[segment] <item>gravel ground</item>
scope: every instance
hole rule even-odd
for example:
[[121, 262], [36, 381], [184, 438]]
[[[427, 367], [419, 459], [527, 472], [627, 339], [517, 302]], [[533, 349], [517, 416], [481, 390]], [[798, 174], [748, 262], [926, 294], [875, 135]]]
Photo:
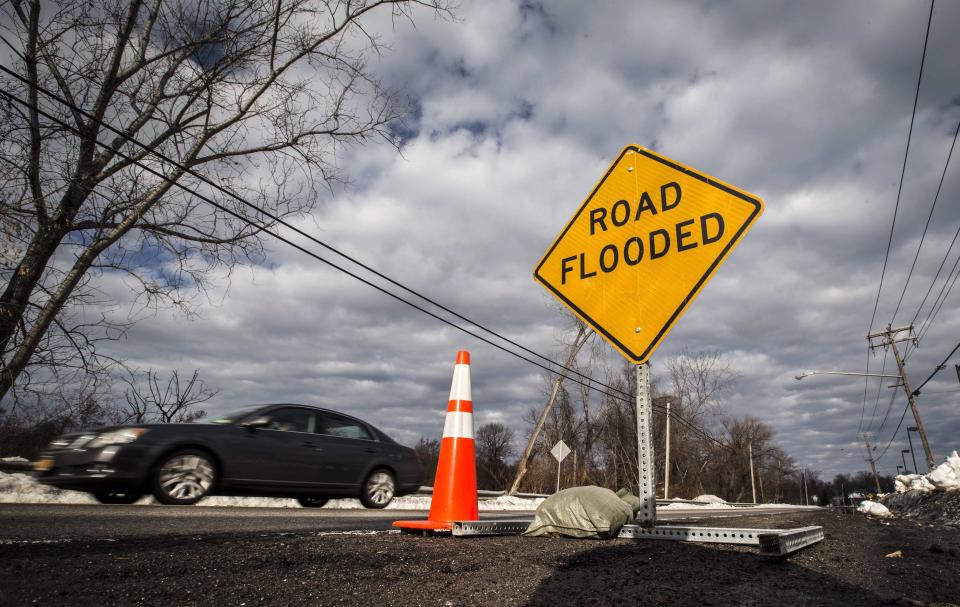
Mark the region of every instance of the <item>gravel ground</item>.
[[[791, 527], [819, 524], [825, 527], [826, 540], [783, 561], [763, 560], [748, 548], [659, 542], [603, 541], [508, 537], [460, 539], [423, 537], [388, 533], [361, 535], [278, 534], [37, 543], [0, 543], [0, 603], [12, 605], [262, 605], [509, 605], [626, 604], [777, 605], [916, 605], [960, 603], [960, 530], [900, 521], [882, 522], [855, 515], [810, 512], [786, 516], [758, 516], [712, 522], [714, 526]], [[899, 549], [902, 558], [884, 556]]]
[[920, 491], [909, 491], [903, 494], [893, 493], [886, 496], [880, 501], [899, 517], [905, 519], [913, 519], [918, 522], [960, 527], [960, 491], [938, 492], [925, 493]]

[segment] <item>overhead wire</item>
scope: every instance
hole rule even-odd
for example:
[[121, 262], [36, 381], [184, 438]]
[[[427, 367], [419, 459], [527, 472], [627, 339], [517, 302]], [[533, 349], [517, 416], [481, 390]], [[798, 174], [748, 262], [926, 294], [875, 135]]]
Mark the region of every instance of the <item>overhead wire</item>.
[[[876, 419], [876, 415], [880, 400], [880, 396], [882, 391], [884, 377], [878, 377], [878, 383], [877, 394], [875, 404], [869, 424], [867, 426], [867, 431], [869, 431]], [[880, 375], [885, 374], [888, 351], [885, 347], [881, 371]]]
[[913, 392], [914, 396], [919, 395], [922, 389], [934, 376], [945, 368], [946, 368], [946, 364], [949, 360], [960, 348], [960, 342], [959, 342], [948, 355], [944, 359], [940, 364], [936, 366], [934, 370]]
[[944, 165], [935, 195], [922, 232], [920, 241], [898, 301], [897, 305], [891, 320], [891, 324], [893, 324], [902, 304], [924, 242], [933, 214], [938, 202], [941, 191], [951, 160], [957, 138], [960, 133], [960, 121], [958, 121], [949, 151]]
[[922, 79], [931, 26], [935, 0], [931, 0], [920, 64], [916, 87], [912, 113], [909, 125], [907, 140], [893, 216], [884, 259], [880, 282], [870, 323], [868, 333], [872, 332], [882, 290], [898, 214], [899, 205], [902, 193], [904, 179], [912, 136]]
[[[921, 85], [933, 15], [935, 0], [931, 0], [925, 34], [912, 111], [909, 125], [908, 134], [892, 221], [885, 253], [879, 285], [867, 333], [872, 333], [882, 291], [896, 224], [909, 152]], [[864, 391], [858, 433], [862, 430], [870, 378], [864, 377]], [[867, 350], [866, 373], [869, 373], [870, 361], [870, 346]]]
[[941, 292], [942, 296], [938, 296], [933, 308], [927, 318], [921, 326], [921, 328], [917, 335], [917, 342], [918, 344], [926, 335], [939, 313], [950, 294], [960, 275], [960, 270], [957, 269], [960, 267], [960, 254], [956, 260], [954, 267], [941, 288]]
[[427, 296], [408, 287], [359, 260], [306, 232], [280, 217], [248, 201], [241, 196], [157, 150], [146, 145], [107, 123], [103, 122], [56, 93], [40, 85], [33, 83], [10, 69], [0, 65], [0, 71], [33, 88], [93, 121], [97, 124], [156, 157], [172, 165], [270, 219], [303, 237], [397, 287], [464, 321], [528, 353], [569, 372], [584, 377], [589, 377], [574, 369], [560, 364], [508, 338], [472, 319], [468, 318]]
[[[924, 381], [911, 393], [915, 396], [920, 394], [922, 388], [938, 373], [946, 367], [946, 364], [950, 359], [960, 348], [960, 341], [953, 349]], [[910, 407], [910, 402], [908, 398], [908, 401], [904, 408], [902, 415], [895, 430], [887, 444], [878, 458], [882, 457], [887, 451], [894, 441], [901, 428], [907, 412]]]
[[958, 226], [953, 238], [945, 253], [940, 265], [930, 284], [926, 293], [921, 303], [913, 317], [910, 324], [915, 324], [917, 319], [922, 311], [925, 304], [936, 282], [952, 251], [955, 244], [960, 236], [960, 226]]
[[[561, 375], [577, 384], [628, 403], [632, 401], [633, 395], [598, 381], [591, 377], [534, 352], [537, 357], [587, 380], [576, 379], [511, 350], [420, 306], [293, 242], [274, 231], [218, 203], [214, 200], [184, 185], [108, 144], [52, 115], [29, 102], [18, 98], [4, 90], [0, 90], [0, 95], [35, 111], [47, 119], [134, 164], [144, 170], [234, 217], [272, 236], [278, 240], [396, 300], [493, 347], [553, 374]], [[35, 88], [131, 142], [175, 166], [179, 164], [92, 116], [87, 112], [46, 89], [28, 81], [1, 65], [0, 70]], [[722, 447], [733, 450], [731, 446], [722, 442], [676, 413], [671, 411], [671, 418], [706, 439]], [[283, 225], [290, 225], [259, 207], [213, 182], [206, 180], [209, 185], [237, 199]], [[434, 302], [358, 262], [353, 262], [429, 302]], [[474, 321], [464, 320], [526, 351], [531, 350], [480, 326]], [[334, 249], [293, 227], [289, 226], [311, 240], [329, 249]], [[651, 403], [654, 408], [662, 412], [666, 411], [666, 407]], [[450, 312], [463, 320], [459, 314]], [[447, 309], [435, 303], [438, 308]], [[338, 252], [342, 257], [351, 258]], [[199, 178], [203, 177], [190, 172]]]

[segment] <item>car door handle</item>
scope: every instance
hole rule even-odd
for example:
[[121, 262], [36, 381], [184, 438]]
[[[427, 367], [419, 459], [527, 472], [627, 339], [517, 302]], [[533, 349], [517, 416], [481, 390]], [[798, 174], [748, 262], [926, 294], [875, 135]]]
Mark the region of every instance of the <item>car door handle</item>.
[[323, 451], [322, 447], [314, 443], [308, 442], [306, 442], [302, 444], [305, 447], [319, 451]]
[[373, 454], [379, 453], [379, 450], [377, 449], [372, 448], [369, 448], [365, 449], [365, 452]]

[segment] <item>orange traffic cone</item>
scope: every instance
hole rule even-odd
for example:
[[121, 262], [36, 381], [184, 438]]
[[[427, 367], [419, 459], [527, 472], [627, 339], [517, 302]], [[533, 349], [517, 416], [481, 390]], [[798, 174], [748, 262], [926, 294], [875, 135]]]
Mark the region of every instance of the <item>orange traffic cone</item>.
[[478, 521], [478, 503], [473, 426], [469, 351], [459, 351], [457, 355], [452, 384], [449, 398], [428, 520], [396, 521], [392, 525], [403, 529], [434, 531], [452, 531], [454, 521]]

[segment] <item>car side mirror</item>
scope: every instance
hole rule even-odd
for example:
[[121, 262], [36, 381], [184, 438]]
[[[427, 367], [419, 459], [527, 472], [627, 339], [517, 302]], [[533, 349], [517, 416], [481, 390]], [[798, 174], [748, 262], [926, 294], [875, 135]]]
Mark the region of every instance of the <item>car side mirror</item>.
[[270, 421], [269, 417], [261, 416], [242, 423], [241, 425], [249, 430], [254, 430], [258, 428], [263, 428], [269, 425]]

